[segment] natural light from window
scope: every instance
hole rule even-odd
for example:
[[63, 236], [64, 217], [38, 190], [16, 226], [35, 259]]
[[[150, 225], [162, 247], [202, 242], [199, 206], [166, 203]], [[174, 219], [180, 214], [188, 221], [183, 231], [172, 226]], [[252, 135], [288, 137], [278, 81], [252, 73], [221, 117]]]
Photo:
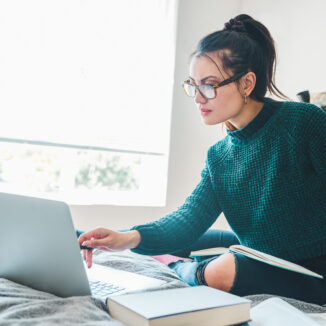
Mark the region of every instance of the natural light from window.
[[175, 25], [176, 5], [173, 0], [123, 0], [115, 1], [99, 0], [95, 1], [87, 0], [72, 1], [68, 0], [14, 0], [0, 2], [1, 21], [0, 42], [2, 46], [0, 64], [0, 105], [2, 112], [0, 136], [0, 191], [5, 191], [65, 200], [73, 204], [161, 205], [165, 204], [175, 49]]

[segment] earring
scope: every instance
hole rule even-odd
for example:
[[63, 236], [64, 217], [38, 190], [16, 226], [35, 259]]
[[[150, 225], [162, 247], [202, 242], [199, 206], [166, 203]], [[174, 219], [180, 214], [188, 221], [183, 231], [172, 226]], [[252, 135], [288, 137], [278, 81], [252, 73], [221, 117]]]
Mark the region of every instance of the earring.
[[248, 96], [244, 95], [244, 104], [247, 104], [247, 97]]

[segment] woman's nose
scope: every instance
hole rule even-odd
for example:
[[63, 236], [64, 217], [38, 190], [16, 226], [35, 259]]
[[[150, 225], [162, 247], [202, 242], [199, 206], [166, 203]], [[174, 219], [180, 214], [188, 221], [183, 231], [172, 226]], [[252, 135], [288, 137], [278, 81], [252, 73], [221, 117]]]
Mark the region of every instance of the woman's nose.
[[206, 103], [207, 101], [207, 100], [201, 93], [197, 88], [196, 91], [195, 95], [194, 100], [196, 104]]

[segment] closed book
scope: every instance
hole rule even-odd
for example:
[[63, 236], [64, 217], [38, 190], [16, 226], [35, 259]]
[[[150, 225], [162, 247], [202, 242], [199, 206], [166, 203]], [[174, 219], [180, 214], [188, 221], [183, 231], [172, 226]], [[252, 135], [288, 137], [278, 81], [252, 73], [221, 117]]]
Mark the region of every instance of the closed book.
[[277, 267], [304, 274], [310, 276], [323, 279], [323, 276], [316, 273], [304, 267], [299, 265], [277, 257], [264, 253], [242, 245], [233, 245], [228, 248], [219, 247], [200, 250], [191, 252], [189, 256], [197, 260], [202, 260], [203, 258], [207, 258], [213, 256], [219, 255], [230, 251], [239, 253], [251, 258]]
[[205, 286], [198, 286], [194, 287], [189, 287], [138, 293], [108, 297], [108, 311], [111, 316], [128, 326], [193, 326], [212, 326], [240, 324], [246, 322], [250, 319], [250, 305], [251, 301], [232, 294]]

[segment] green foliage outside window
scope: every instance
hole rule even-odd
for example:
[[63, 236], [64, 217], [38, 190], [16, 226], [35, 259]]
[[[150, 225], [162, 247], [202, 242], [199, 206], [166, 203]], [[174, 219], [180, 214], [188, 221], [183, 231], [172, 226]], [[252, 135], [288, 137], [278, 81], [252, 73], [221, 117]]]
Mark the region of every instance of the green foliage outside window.
[[140, 159], [134, 159], [130, 164], [123, 163], [121, 157], [116, 155], [110, 157], [107, 155], [99, 153], [90, 160], [85, 152], [78, 152], [78, 161], [84, 161], [79, 168], [78, 174], [76, 175], [75, 182], [76, 187], [83, 186], [89, 188], [96, 188], [94, 187], [106, 188], [112, 190], [129, 190], [138, 189], [139, 185], [138, 181], [134, 175], [131, 166], [138, 165], [140, 164]]
[[73, 151], [65, 149], [32, 147], [32, 145], [10, 144], [0, 144], [0, 185], [14, 185], [32, 190], [43, 192], [59, 192], [61, 187], [65, 185], [76, 189], [81, 188], [91, 189], [98, 188], [112, 190], [134, 190], [139, 188], [139, 182], [135, 172], [140, 165], [140, 158], [125, 154], [121, 155], [113, 154], [108, 152], [86, 151]]

